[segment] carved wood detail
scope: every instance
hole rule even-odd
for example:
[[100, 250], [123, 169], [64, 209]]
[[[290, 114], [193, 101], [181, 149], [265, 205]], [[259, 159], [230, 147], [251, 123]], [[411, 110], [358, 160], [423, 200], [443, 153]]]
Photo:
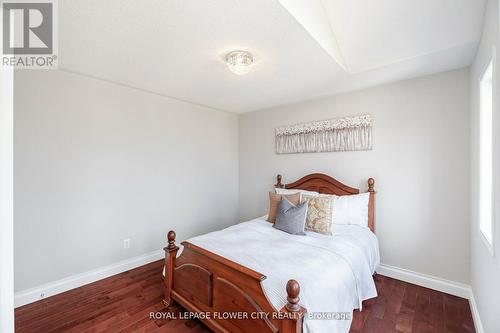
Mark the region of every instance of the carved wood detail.
[[[359, 194], [359, 189], [353, 188], [346, 185], [327, 175], [319, 173], [316, 173], [305, 176], [298, 180], [294, 182], [287, 184], [280, 184], [283, 187], [287, 189], [300, 189], [319, 192], [319, 193], [340, 195]], [[281, 183], [281, 177], [279, 174], [277, 178], [280, 183]]]
[[199, 265], [189, 263], [185, 263], [175, 268], [173, 288], [181, 295], [189, 301], [194, 301], [196, 300], [210, 307], [212, 306], [213, 300], [213, 288], [212, 273]]
[[238, 319], [234, 320], [226, 319], [244, 332], [278, 332], [278, 329], [267, 316], [263, 316], [263, 318], [253, 319], [251, 317], [252, 313], [259, 313], [264, 314], [266, 313], [258, 303], [251, 296], [238, 286], [224, 278], [217, 278], [215, 285], [215, 301], [214, 307], [215, 311], [241, 312], [247, 313], [248, 319]]

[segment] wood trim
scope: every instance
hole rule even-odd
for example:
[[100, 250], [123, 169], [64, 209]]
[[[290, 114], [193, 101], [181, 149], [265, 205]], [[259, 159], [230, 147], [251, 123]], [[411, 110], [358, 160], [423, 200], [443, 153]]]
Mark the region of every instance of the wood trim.
[[359, 194], [360, 190], [346, 185], [331, 177], [327, 175], [319, 173], [315, 173], [303, 177], [296, 181], [288, 184], [281, 184], [281, 175], [277, 175], [277, 182], [276, 187], [281, 187], [287, 189], [300, 189], [314, 191], [321, 193], [327, 194], [344, 195], [355, 194]]
[[[283, 184], [281, 175], [277, 174], [277, 181], [274, 186], [278, 188], [293, 189], [298, 189], [318, 192], [324, 194], [339, 195], [337, 196], [359, 194], [361, 190], [346, 185], [328, 175], [319, 173], [315, 173], [303, 177], [296, 181], [288, 184]], [[368, 188], [367, 192], [370, 192], [368, 211], [368, 226], [375, 234], [375, 194], [376, 192], [374, 188], [375, 184], [375, 180], [373, 178], [369, 178], [367, 182]]]

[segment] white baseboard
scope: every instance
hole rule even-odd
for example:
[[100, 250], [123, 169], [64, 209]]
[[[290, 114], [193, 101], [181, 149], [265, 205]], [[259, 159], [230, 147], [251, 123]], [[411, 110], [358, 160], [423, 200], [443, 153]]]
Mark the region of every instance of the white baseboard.
[[152, 262], [164, 258], [164, 251], [159, 250], [153, 252], [121, 261], [113, 264], [75, 275], [32, 288], [15, 293], [15, 307], [21, 306], [79, 287], [114, 275]]
[[483, 333], [485, 332], [481, 321], [477, 305], [473, 292], [471, 291], [470, 299], [469, 297], [469, 302], [474, 322], [475, 329], [476, 333]]
[[484, 331], [473, 292], [470, 285], [444, 279], [437, 277], [408, 270], [388, 265], [381, 264], [377, 272], [379, 274], [400, 280], [443, 292], [468, 299], [475, 327], [476, 333], [484, 333]]
[[388, 265], [381, 264], [377, 272], [379, 274], [400, 280], [411, 283], [457, 296], [468, 299], [471, 299], [471, 288], [469, 285], [425, 274]]

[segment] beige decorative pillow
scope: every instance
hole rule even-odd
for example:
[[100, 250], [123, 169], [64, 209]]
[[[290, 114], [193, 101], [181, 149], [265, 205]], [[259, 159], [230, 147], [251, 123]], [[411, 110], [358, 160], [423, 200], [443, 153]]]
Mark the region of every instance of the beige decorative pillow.
[[[269, 198], [270, 200], [268, 216], [267, 222], [275, 223], [278, 210], [282, 195], [271, 192], [269, 192]], [[296, 206], [300, 203], [300, 193], [294, 193], [296, 194], [287, 195], [283, 195], [283, 197], [287, 199], [290, 203]]]
[[331, 227], [332, 223], [333, 196], [314, 196], [302, 195], [302, 202], [307, 202], [308, 206], [308, 210], [306, 220], [306, 230], [308, 230], [327, 235], [332, 235]]

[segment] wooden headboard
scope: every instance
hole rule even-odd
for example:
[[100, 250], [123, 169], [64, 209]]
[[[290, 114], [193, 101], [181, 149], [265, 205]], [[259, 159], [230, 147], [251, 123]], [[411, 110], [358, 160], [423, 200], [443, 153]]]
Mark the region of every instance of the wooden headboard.
[[[346, 185], [327, 175], [318, 173], [314, 173], [303, 177], [297, 181], [287, 184], [282, 184], [282, 176], [277, 174], [277, 182], [274, 186], [287, 189], [299, 189], [318, 192], [324, 194], [332, 194], [340, 196], [345, 195], [359, 194], [360, 190]], [[374, 187], [375, 181], [373, 178], [369, 178], [367, 183], [368, 185], [368, 191], [370, 194], [369, 198], [368, 217], [368, 227], [375, 233], [375, 221], [374, 208], [375, 192]]]

